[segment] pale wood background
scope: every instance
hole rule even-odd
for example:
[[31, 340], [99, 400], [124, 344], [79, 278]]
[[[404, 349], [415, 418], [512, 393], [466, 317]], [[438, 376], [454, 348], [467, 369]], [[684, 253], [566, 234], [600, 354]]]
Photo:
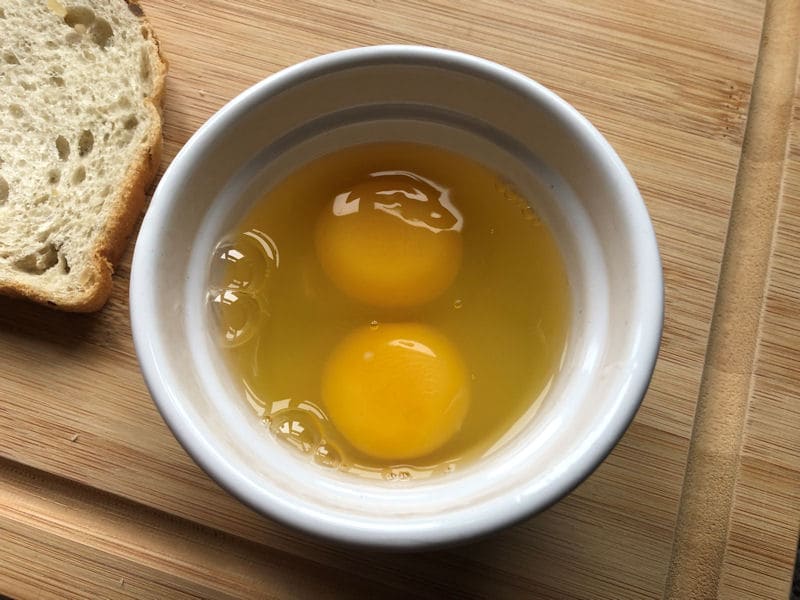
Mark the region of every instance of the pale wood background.
[[[800, 225], [800, 92], [794, 96], [794, 115], [789, 132], [789, 146], [762, 318], [757, 360], [754, 366], [750, 400], [748, 406], [730, 522], [726, 559], [721, 578], [720, 597], [732, 600], [749, 597], [786, 598], [786, 575], [791, 569], [795, 559], [791, 553], [775, 549], [788, 549], [800, 526], [800, 389]], [[796, 20], [800, 21], [800, 6], [796, 6]]]
[[[112, 300], [99, 315], [64, 315], [13, 300], [0, 299], [0, 592], [20, 597], [248, 597], [382, 596], [631, 599], [662, 597], [665, 593], [694, 416], [701, 381], [761, 36], [764, 2], [754, 0], [642, 2], [632, 0], [512, 2], [388, 1], [141, 0], [171, 64], [166, 101], [164, 168], [193, 131], [228, 99], [270, 73], [313, 55], [349, 47], [379, 43], [419, 43], [463, 50], [509, 65], [549, 86], [589, 117], [615, 146], [641, 188], [655, 225], [664, 263], [667, 314], [662, 349], [651, 389], [632, 427], [606, 462], [567, 499], [527, 522], [476, 544], [423, 555], [379, 555], [339, 548], [302, 537], [252, 513], [213, 484], [177, 445], [155, 410], [138, 371], [130, 337], [127, 295], [130, 249], [117, 272]], [[800, 415], [797, 411], [800, 226], [800, 130], [796, 121], [767, 293], [753, 379], [719, 592], [722, 597], [779, 598], [788, 594], [799, 503]], [[784, 10], [799, 10], [797, 2], [783, 2]]]

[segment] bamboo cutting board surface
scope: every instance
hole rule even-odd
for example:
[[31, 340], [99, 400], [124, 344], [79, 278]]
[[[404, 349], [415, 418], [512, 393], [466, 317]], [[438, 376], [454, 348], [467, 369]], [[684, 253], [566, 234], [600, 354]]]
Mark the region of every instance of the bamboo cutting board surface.
[[127, 296], [131, 248], [117, 271], [112, 301], [98, 315], [68, 315], [0, 298], [0, 593], [22, 598], [347, 597], [367, 594], [391, 597], [676, 598], [784, 598], [788, 594], [800, 509], [800, 292], [800, 121], [792, 118], [800, 12], [798, 1], [640, 1], [630, 0], [512, 2], [390, 1], [141, 0], [170, 63], [165, 115], [163, 169], [198, 126], [235, 94], [281, 68], [324, 52], [377, 43], [416, 43], [457, 49], [498, 61], [533, 77], [572, 103], [608, 137], [638, 182], [654, 223], [664, 264], [666, 316], [663, 344], [651, 388], [631, 428], [603, 465], [566, 499], [529, 521], [482, 541], [446, 551], [397, 556], [344, 549], [306, 538], [256, 515], [223, 492], [188, 458], [161, 421], [143, 384], [131, 344]]

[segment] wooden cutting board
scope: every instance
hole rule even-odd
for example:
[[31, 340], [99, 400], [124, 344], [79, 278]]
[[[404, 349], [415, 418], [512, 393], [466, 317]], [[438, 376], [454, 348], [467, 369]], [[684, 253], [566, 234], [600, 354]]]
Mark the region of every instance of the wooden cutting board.
[[795, 90], [800, 17], [798, 0], [755, 1], [566, 0], [461, 2], [454, 0], [391, 2], [387, 0], [197, 1], [141, 0], [170, 63], [165, 115], [165, 167], [196, 128], [235, 94], [281, 68], [328, 51], [379, 43], [414, 43], [453, 48], [504, 63], [552, 88], [592, 120], [616, 148], [638, 182], [654, 222], [663, 260], [666, 285], [666, 320], [662, 348], [650, 391], [630, 430], [602, 466], [564, 501], [519, 526], [468, 546], [420, 555], [386, 555], [345, 549], [308, 539], [254, 514], [216, 486], [183, 452], [157, 414], [139, 373], [131, 342], [127, 296], [131, 248], [118, 269], [112, 299], [102, 313], [86, 316], [62, 314], [21, 302], [0, 298], [0, 593], [20, 598], [318, 597], [336, 596], [636, 599], [645, 598], [786, 598], [789, 589], [800, 510], [800, 127]]

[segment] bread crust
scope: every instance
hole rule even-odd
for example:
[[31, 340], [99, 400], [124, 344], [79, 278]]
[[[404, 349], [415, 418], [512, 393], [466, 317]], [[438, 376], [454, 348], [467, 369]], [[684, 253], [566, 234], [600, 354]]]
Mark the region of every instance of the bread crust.
[[62, 311], [85, 313], [98, 311], [104, 306], [111, 294], [113, 269], [125, 250], [136, 223], [145, 206], [146, 192], [156, 177], [160, 164], [162, 141], [162, 110], [168, 64], [162, 54], [159, 42], [137, 0], [119, 0], [137, 17], [153, 44], [154, 51], [150, 52], [153, 88], [151, 96], [144, 99], [152, 118], [152, 124], [147, 133], [147, 141], [129, 164], [125, 176], [114, 197], [109, 200], [112, 209], [101, 236], [97, 239], [91, 252], [91, 270], [94, 274], [93, 282], [80, 292], [53, 293], [22, 282], [0, 281], [0, 294], [27, 299]]

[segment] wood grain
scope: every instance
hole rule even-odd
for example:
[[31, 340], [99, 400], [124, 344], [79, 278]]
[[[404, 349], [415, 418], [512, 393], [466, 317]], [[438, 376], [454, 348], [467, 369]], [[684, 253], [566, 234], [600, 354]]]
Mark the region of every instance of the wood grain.
[[753, 377], [762, 329], [764, 303], [785, 161], [797, 71], [797, 42], [800, 37], [800, 4], [794, 0], [776, 0], [768, 4], [747, 127], [729, 224], [707, 354], [697, 407], [668, 583], [668, 599], [716, 597], [722, 569], [746, 415], [753, 390]]
[[[719, 597], [732, 600], [744, 597], [787, 598], [791, 584], [786, 575], [792, 568], [800, 523], [800, 405], [798, 401], [800, 385], [800, 265], [798, 258], [800, 243], [800, 91], [794, 94], [794, 116], [790, 129], [790, 142], [765, 296], [757, 358], [755, 363], [734, 493], [724, 565], [721, 576]], [[795, 3], [795, 18], [800, 20], [800, 3]], [[800, 90], [798, 78], [795, 90]]]
[[[630, 0], [462, 3], [454, 0], [395, 2], [373, 1], [142, 0], [171, 65], [166, 102], [164, 167], [196, 128], [229, 98], [276, 70], [323, 52], [376, 43], [420, 43], [462, 50], [507, 64], [551, 87], [591, 119], [611, 141], [637, 180], [653, 218], [664, 262], [667, 310], [663, 344], [651, 389], [632, 427], [606, 462], [569, 497], [545, 513], [491, 538], [461, 548], [421, 555], [375, 555], [318, 543], [259, 517], [224, 493], [186, 456], [161, 421], [142, 383], [130, 340], [127, 294], [130, 251], [117, 271], [111, 302], [94, 316], [64, 315], [12, 300], [0, 299], [0, 558], [0, 592], [19, 597], [298, 597], [371, 595], [441, 597], [640, 599], [661, 597], [664, 592], [694, 416], [700, 385], [759, 45], [764, 5], [760, 0], [641, 2]], [[773, 385], [791, 389], [798, 376], [779, 360], [793, 326], [789, 273], [778, 276], [771, 272], [774, 325], [765, 326], [760, 353], [760, 403], [753, 401], [733, 507], [743, 522], [733, 521], [723, 576], [724, 585], [766, 598], [788, 581], [786, 543], [791, 516], [788, 510], [747, 520], [760, 493], [776, 494], [788, 508], [796, 501], [788, 483], [798, 463], [795, 445], [784, 446], [769, 433], [786, 415]], [[786, 232], [777, 234], [787, 269], [800, 251], [789, 218], [780, 217]], [[749, 540], [769, 533], [783, 545], [773, 554]], [[779, 487], [772, 487], [772, 468], [783, 474]]]
[[[224, 597], [237, 598], [260, 596], [282, 598], [321, 597], [333, 586], [343, 586], [354, 594], [377, 593], [377, 584], [366, 584], [357, 573], [337, 572], [299, 557], [268, 551], [264, 548], [195, 524], [183, 522], [119, 498], [82, 489], [60, 479], [11, 464], [4, 464], [0, 492], [0, 540], [5, 548], [13, 547], [16, 551], [4, 553], [0, 579], [18, 594], [26, 596], [65, 598], [97, 597], [164, 598]], [[321, 576], [308, 581], [306, 574], [311, 570]], [[391, 589], [380, 586], [380, 593], [393, 596]]]

